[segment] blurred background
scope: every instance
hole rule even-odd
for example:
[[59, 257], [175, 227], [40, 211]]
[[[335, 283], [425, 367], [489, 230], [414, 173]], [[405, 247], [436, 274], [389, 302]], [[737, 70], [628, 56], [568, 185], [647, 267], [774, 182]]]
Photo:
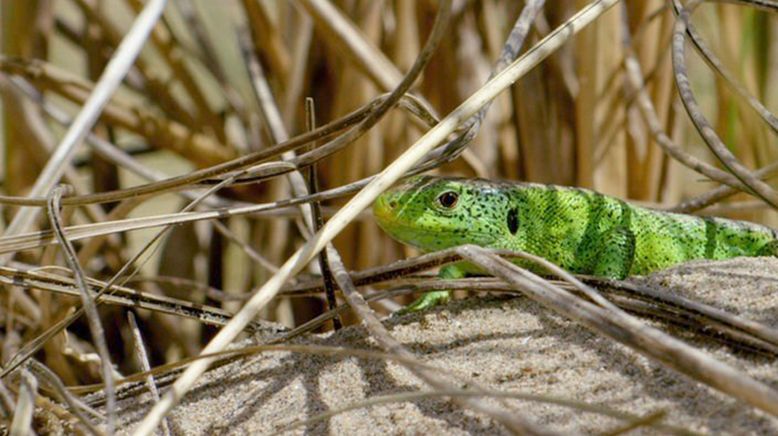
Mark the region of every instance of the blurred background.
[[[335, 1], [313, 0], [170, 0], [160, 23], [93, 131], [95, 138], [123, 151], [124, 160], [105, 155], [90, 141], [83, 145], [64, 179], [79, 194], [113, 191], [150, 182], [130, 166], [137, 165], [166, 179], [264, 149], [306, 131], [305, 98], [312, 97], [318, 126], [340, 118], [394, 88], [412, 65], [427, 38], [440, 4], [432, 0]], [[657, 143], [658, 130], [684, 153], [720, 167], [690, 122], [677, 94], [670, 49], [676, 17], [668, 0], [621, 1], [499, 97], [489, 111], [476, 138], [461, 157], [436, 169], [438, 173], [582, 186], [656, 207], [671, 207], [720, 185], [672, 159]], [[75, 116], [144, 2], [140, 0], [1, 0], [2, 55], [0, 59], [2, 194], [25, 196], [67, 128], [62, 124]], [[140, 269], [125, 285], [144, 292], [232, 311], [304, 242], [298, 209], [285, 207], [273, 215], [244, 216], [221, 220], [235, 239], [227, 238], [208, 221], [175, 226], [136, 265]], [[754, 170], [774, 161], [778, 152], [776, 133], [732, 87], [740, 86], [774, 113], [778, 107], [778, 17], [750, 6], [717, 3], [698, 6], [691, 19], [698, 35], [731, 77], [728, 81], [687, 43], [686, 60], [691, 86], [704, 114], [730, 151], [746, 166]], [[486, 82], [524, 1], [455, 1], [447, 33], [412, 92], [443, 117]], [[217, 329], [192, 319], [114, 304], [99, 307], [113, 361], [121, 373], [138, 372], [126, 312], [135, 313], [154, 366], [196, 354]], [[403, 110], [394, 108], [379, 124], [351, 145], [316, 162], [320, 191], [342, 186], [377, 173], [418, 139], [427, 128]], [[0, 313], [3, 362], [70, 313], [80, 299], [29, 286], [5, 286], [0, 296]], [[84, 318], [48, 340], [34, 355], [70, 385], [100, 381], [99, 366]], [[385, 237], [365, 213], [334, 240], [347, 268], [357, 270], [384, 264], [415, 253]], [[179, 212], [190, 200], [177, 191], [161, 190], [154, 195], [63, 209], [67, 224], [82, 224]], [[116, 234], [97, 243], [86, 239], [76, 244], [87, 276], [107, 281], [160, 230], [156, 228]], [[219, 190], [219, 207], [276, 201], [292, 196], [288, 179], [278, 177]], [[275, 300], [262, 317], [291, 327], [300, 324], [327, 310], [323, 296]], [[777, 225], [775, 214], [749, 195], [737, 194], [698, 211]], [[582, 0], [548, 1], [535, 21], [524, 46], [526, 50], [590, 2]], [[53, 246], [15, 252], [16, 267], [65, 265], [60, 250]], [[271, 129], [257, 97], [257, 78], [269, 86], [283, 129]], [[325, 219], [349, 198], [344, 197], [323, 202]], [[642, 86], [628, 75], [628, 60], [636, 61]], [[6, 226], [18, 208], [4, 205], [1, 217]], [[49, 228], [45, 213], [30, 228]], [[639, 93], [650, 103], [650, 109], [640, 109]], [[388, 311], [400, 306], [386, 303], [374, 307]], [[655, 127], [646, 121], [653, 111]], [[319, 272], [314, 264], [307, 274]]]

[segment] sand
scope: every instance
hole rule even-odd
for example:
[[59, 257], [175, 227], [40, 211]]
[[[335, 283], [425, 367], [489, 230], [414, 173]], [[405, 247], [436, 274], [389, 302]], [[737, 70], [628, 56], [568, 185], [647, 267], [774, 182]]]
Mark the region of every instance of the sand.
[[[599, 336], [524, 298], [485, 296], [459, 300], [426, 313], [387, 318], [385, 326], [425, 363], [456, 373], [491, 389], [580, 401], [626, 413], [645, 415], [658, 411], [667, 412], [661, 422], [700, 433], [731, 433], [778, 434], [778, 420], [676, 373], [611, 340]], [[291, 423], [378, 396], [426, 388], [403, 366], [382, 360], [272, 352], [209, 371], [169, 417], [174, 434], [275, 434]], [[778, 259], [761, 258], [687, 264], [637, 281], [662, 285], [678, 293], [778, 327]], [[443, 399], [431, 398], [365, 407], [294, 429], [287, 434], [503, 434], [507, 431], [488, 418], [463, 409]], [[502, 405], [553, 431], [564, 433], [591, 433], [620, 428], [626, 421], [544, 402], [507, 399]], [[746, 354], [703, 337], [690, 342], [758, 379], [778, 388], [778, 364], [772, 359]], [[296, 343], [375, 349], [375, 344], [358, 325], [333, 334], [305, 336]], [[121, 430], [129, 433], [150, 407], [148, 394], [120, 402]], [[640, 430], [644, 434], [665, 433], [667, 429]], [[662, 329], [678, 334], [671, 326]]]

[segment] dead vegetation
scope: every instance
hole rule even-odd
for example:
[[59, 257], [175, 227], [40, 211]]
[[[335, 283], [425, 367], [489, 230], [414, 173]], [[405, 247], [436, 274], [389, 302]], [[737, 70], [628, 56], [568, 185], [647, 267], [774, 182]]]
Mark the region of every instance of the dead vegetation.
[[[507, 406], [483, 402], [477, 394], [500, 396], [468, 380], [466, 391], [450, 373], [425, 366], [384, 328], [379, 317], [400, 307], [400, 294], [441, 287], [470, 290], [517, 291], [712, 388], [778, 416], [778, 391], [639, 320], [632, 311], [672, 321], [682, 313], [690, 329], [710, 330], [771, 356], [778, 350], [778, 331], [707, 305], [624, 284], [584, 283], [548, 265], [560, 283], [535, 276], [499, 258], [511, 255], [470, 247], [389, 263], [417, 254], [387, 239], [363, 212], [381, 191], [406, 174], [424, 171], [582, 186], [659, 207], [687, 212], [712, 211], [771, 224], [778, 197], [772, 186], [778, 121], [771, 111], [778, 102], [778, 34], [774, 1], [558, 1], [325, 1], [65, 0], [3, 1], [0, 72], [5, 160], [2, 203], [5, 229], [0, 241], [2, 365], [0, 396], [5, 428], [19, 435], [40, 424], [43, 410], [87, 433], [113, 433], [116, 390], [141, 380], [161, 399], [137, 431], [144, 435], [163, 425], [165, 414], [210, 365], [271, 349], [317, 352], [285, 342], [304, 333], [362, 322], [386, 354], [372, 357], [395, 359], [458, 405], [485, 414], [514, 433], [552, 432]], [[418, 273], [465, 257], [495, 276], [445, 284]], [[273, 344], [225, 352], [236, 337], [275, 329], [267, 320], [293, 327]], [[104, 389], [106, 408], [97, 411], [82, 401], [83, 394]], [[636, 426], [658, 425], [661, 417], [633, 421]], [[176, 382], [157, 391], [155, 376]]]

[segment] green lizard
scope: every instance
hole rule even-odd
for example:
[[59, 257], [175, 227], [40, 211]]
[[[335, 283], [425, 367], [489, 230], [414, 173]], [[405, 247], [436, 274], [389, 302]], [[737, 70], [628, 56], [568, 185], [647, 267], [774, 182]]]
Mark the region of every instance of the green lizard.
[[[520, 250], [543, 257], [571, 272], [618, 279], [633, 275], [642, 275], [687, 261], [698, 259], [724, 259], [742, 256], [778, 256], [778, 232], [770, 228], [747, 222], [658, 211], [629, 204], [622, 200], [584, 189], [540, 184], [501, 182], [478, 179], [466, 179], [423, 176], [409, 179], [381, 195], [374, 204], [373, 211], [379, 226], [395, 239], [426, 251], [434, 251], [464, 244], [474, 244], [490, 248]], [[416, 311], [439, 304], [449, 298], [449, 291], [428, 292], [405, 310]], [[459, 278], [475, 272], [474, 267], [461, 262], [441, 268], [440, 276], [444, 278]], [[516, 263], [535, 271], [539, 268], [519, 259]]]

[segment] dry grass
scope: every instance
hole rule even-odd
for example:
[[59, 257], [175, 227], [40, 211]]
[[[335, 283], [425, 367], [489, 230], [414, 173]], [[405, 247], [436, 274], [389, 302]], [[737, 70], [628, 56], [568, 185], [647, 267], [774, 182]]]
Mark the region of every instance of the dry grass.
[[[398, 308], [408, 297], [371, 296], [369, 307], [357, 289], [418, 288], [413, 273], [464, 256], [492, 270], [501, 281], [467, 282], [470, 287], [520, 289], [610, 338], [627, 330], [647, 340], [627, 344], [652, 356], [663, 339], [590, 289], [568, 277], [593, 303], [575, 314], [567, 309], [582, 296], [504, 266], [492, 253], [460, 251], [427, 262], [425, 257], [390, 271], [379, 266], [416, 253], [389, 240], [362, 211], [384, 188], [410, 170], [583, 186], [660, 207], [693, 212], [711, 207], [735, 217], [774, 224], [778, 195], [770, 185], [778, 142], [778, 119], [769, 111], [778, 105], [778, 5], [769, 1], [734, 1], [729, 4], [651, 0], [638, 2], [596, 1], [541, 2], [452, 1], [418, 0], [330, 2], [324, 0], [219, 2], [171, 0], [158, 21], [154, 9], [165, 2], [132, 0], [9, 0], [1, 3], [2, 51], [0, 58], [4, 150], [3, 193], [5, 232], [0, 239], [0, 311], [3, 367], [0, 394], [6, 429], [23, 432], [35, 423], [32, 403], [69, 418], [85, 432], [112, 432], [113, 372], [139, 380], [177, 368], [203, 352], [218, 353], [242, 332], [269, 328], [255, 317], [297, 328], [288, 337], [359, 320], [367, 324], [382, 346], [437, 390], [452, 392], [451, 380], [424, 368], [384, 330], [376, 317]], [[775, 392], [681, 346], [667, 363], [695, 378], [775, 415]], [[488, 415], [515, 432], [541, 432], [530, 416], [517, 418], [463, 393], [453, 401]], [[741, 320], [716, 319], [768, 350], [778, 347], [775, 333]], [[80, 403], [78, 386], [105, 382], [109, 400], [106, 417]], [[182, 395], [214, 357], [193, 364], [175, 386]], [[169, 390], [145, 428], [153, 429], [174, 402]], [[332, 268], [328, 287], [310, 278]], [[673, 302], [691, 311], [702, 310], [691, 302]], [[59, 182], [70, 185], [67, 191], [53, 189]], [[330, 257], [310, 262], [321, 251]]]

